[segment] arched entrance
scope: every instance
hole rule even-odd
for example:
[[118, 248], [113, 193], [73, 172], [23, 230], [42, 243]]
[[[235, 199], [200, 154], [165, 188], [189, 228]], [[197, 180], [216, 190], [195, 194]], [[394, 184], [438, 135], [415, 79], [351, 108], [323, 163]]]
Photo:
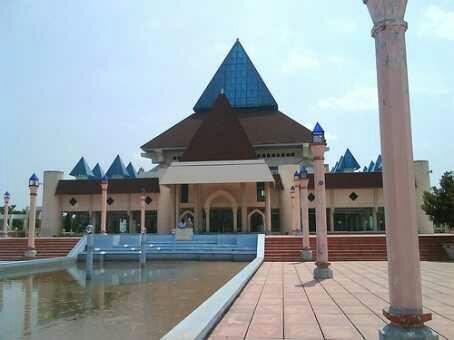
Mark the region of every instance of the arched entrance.
[[[206, 219], [206, 232], [237, 232], [237, 215], [238, 205], [233, 195], [228, 192], [224, 190], [219, 190], [212, 193], [207, 199], [204, 206], [205, 213]], [[231, 207], [212, 207], [212, 202], [218, 198], [224, 198], [228, 203]]]
[[265, 231], [264, 224], [265, 226], [265, 215], [262, 211], [258, 209], [255, 209], [249, 213], [248, 216], [248, 220], [249, 228], [250, 232], [264, 233]]

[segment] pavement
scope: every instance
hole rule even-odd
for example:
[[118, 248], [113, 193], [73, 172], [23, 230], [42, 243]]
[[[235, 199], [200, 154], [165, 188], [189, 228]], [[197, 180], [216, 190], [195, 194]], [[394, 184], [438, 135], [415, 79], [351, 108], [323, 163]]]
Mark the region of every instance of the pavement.
[[[228, 340], [253, 339], [257, 340], [274, 339], [378, 339], [378, 332], [387, 322], [381, 311], [389, 305], [387, 262], [333, 262], [334, 278], [320, 282], [312, 279], [313, 263], [265, 262], [260, 268], [210, 335], [211, 340]], [[424, 311], [432, 313], [433, 320], [425, 324], [439, 334], [441, 339], [454, 339], [454, 263], [442, 262], [421, 262]]]

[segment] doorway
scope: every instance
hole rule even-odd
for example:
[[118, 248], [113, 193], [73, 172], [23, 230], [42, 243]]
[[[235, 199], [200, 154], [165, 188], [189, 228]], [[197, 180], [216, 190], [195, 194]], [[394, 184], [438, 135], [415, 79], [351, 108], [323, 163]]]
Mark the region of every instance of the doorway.
[[233, 232], [233, 213], [231, 208], [214, 208], [210, 210], [210, 232], [219, 232], [217, 233]]

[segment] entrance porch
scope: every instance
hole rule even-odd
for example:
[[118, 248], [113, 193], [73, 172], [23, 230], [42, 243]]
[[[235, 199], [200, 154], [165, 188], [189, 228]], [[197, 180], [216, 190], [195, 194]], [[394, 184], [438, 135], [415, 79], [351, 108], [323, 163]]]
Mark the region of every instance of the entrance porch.
[[160, 180], [161, 184], [170, 188], [174, 214], [174, 226], [181, 220], [185, 221], [192, 220], [195, 232], [216, 232], [220, 233], [229, 232], [271, 232], [271, 213], [273, 202], [278, 208], [278, 202], [273, 201], [274, 179], [269, 168], [263, 160], [249, 160], [247, 161], [186, 162], [174, 162], [167, 170]]

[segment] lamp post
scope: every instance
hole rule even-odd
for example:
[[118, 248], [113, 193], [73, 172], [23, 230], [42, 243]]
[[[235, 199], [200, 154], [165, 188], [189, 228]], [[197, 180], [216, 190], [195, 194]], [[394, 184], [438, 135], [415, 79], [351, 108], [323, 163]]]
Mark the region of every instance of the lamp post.
[[423, 323], [431, 319], [431, 314], [423, 312], [417, 221], [415, 185], [411, 132], [409, 90], [406, 55], [405, 33], [408, 27], [404, 17], [408, 0], [362, 0], [367, 6], [373, 22], [372, 36], [375, 40], [380, 124], [381, 145], [383, 164], [383, 185], [385, 210], [390, 306], [383, 314], [392, 322], [379, 331], [379, 339], [439, 339], [437, 335]]
[[299, 186], [300, 198], [300, 202], [301, 218], [303, 237], [303, 248], [301, 252], [301, 259], [304, 261], [312, 261], [312, 251], [310, 248], [309, 227], [308, 204], [307, 194], [308, 182], [309, 180], [307, 171], [303, 164], [301, 165], [300, 170], [296, 172], [294, 176], [295, 182], [295, 186]]
[[0, 233], [0, 237], [5, 237], [5, 239], [8, 235], [8, 226], [9, 210], [9, 206], [10, 196], [9, 192], [5, 192], [4, 197], [4, 206], [3, 219], [4, 217], [3, 224], [3, 228], [1, 232]]
[[101, 180], [101, 221], [100, 232], [103, 234], [107, 234], [106, 221], [107, 223], [107, 198], [108, 180], [106, 176], [104, 175]]
[[143, 190], [140, 197], [141, 209], [141, 214], [140, 218], [141, 228], [141, 234], [146, 234], [145, 217], [145, 203], [146, 205], [145, 199], [146, 201], [145, 193]]
[[29, 180], [29, 191], [30, 195], [29, 212], [28, 238], [27, 245], [27, 249], [25, 252], [25, 257], [36, 257], [37, 253], [35, 246], [35, 238], [36, 216], [36, 200], [38, 192], [39, 186], [39, 178], [33, 173]]
[[295, 198], [296, 190], [295, 186], [292, 185], [289, 190], [290, 197], [291, 201], [291, 214], [292, 218], [291, 219], [292, 233], [295, 234], [298, 232], [298, 226], [296, 225], [295, 206]]
[[312, 143], [310, 148], [313, 155], [314, 173], [314, 186], [316, 206], [316, 267], [314, 270], [314, 279], [320, 280], [334, 277], [333, 276], [333, 271], [329, 268], [328, 255], [327, 225], [326, 218], [326, 203], [325, 180], [324, 155], [326, 144], [323, 128], [317, 123], [312, 132]]

